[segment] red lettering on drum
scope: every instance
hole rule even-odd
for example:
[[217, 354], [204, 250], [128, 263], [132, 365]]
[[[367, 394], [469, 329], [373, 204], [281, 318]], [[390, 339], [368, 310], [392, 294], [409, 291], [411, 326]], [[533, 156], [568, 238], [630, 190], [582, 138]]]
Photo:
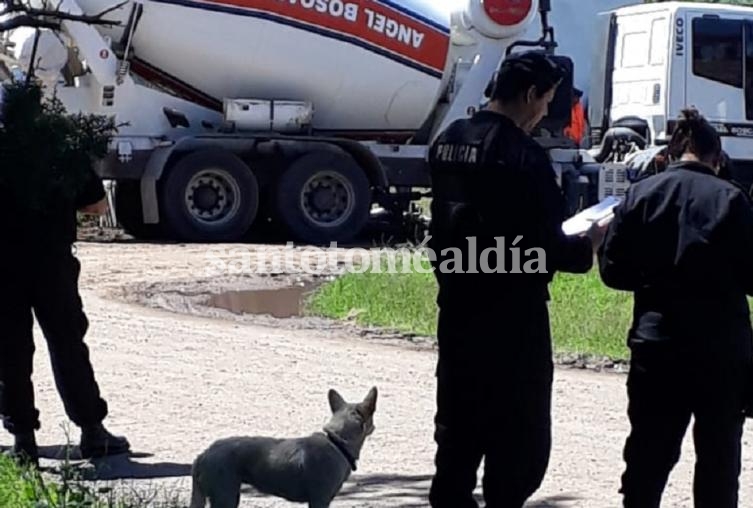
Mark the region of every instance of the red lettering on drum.
[[423, 21], [414, 18], [396, 9], [373, 0], [201, 0], [209, 3], [232, 6], [275, 15], [358, 39], [371, 45], [398, 55], [437, 72], [443, 72], [449, 45], [449, 34]]

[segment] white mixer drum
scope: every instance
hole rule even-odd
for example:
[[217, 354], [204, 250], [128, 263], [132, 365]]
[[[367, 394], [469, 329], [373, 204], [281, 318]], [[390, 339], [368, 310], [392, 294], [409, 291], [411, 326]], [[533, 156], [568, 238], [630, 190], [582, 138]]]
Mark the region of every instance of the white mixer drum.
[[[227, 98], [311, 101], [314, 107], [313, 128], [326, 131], [411, 131], [420, 127], [434, 106], [447, 65], [450, 42], [451, 7], [432, 0], [147, 0], [134, 34], [133, 47], [136, 60], [132, 70], [148, 70], [152, 79], [157, 71], [169, 75], [173, 83], [180, 82], [220, 103]], [[80, 0], [86, 12], [100, 12], [111, 0]]]

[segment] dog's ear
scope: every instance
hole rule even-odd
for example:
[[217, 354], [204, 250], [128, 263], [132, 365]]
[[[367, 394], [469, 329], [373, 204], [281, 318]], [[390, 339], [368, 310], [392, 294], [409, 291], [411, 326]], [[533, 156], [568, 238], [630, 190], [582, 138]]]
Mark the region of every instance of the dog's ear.
[[329, 389], [328, 396], [330, 407], [333, 413], [335, 413], [339, 410], [346, 405], [346, 402], [335, 389]]
[[368, 414], [374, 414], [376, 409], [377, 395], [378, 397], [377, 388], [373, 386], [364, 400], [361, 405], [365, 410]]

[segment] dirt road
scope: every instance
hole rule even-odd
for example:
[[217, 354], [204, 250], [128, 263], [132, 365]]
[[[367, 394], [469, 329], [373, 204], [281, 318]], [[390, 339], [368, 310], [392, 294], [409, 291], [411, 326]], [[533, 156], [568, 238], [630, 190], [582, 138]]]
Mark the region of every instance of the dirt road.
[[[137, 456], [111, 460], [97, 467], [100, 479], [137, 478], [136, 488], [167, 487], [187, 502], [190, 464], [196, 454], [217, 437], [239, 434], [300, 435], [319, 430], [328, 417], [326, 391], [334, 386], [348, 399], [362, 398], [373, 384], [380, 388], [375, 433], [366, 443], [358, 469], [333, 507], [427, 506], [425, 498], [433, 468], [434, 352], [426, 346], [359, 334], [355, 328], [308, 319], [278, 320], [270, 318], [236, 316], [200, 305], [208, 294], [221, 288], [262, 287], [283, 284], [285, 277], [215, 276], [205, 281], [205, 246], [160, 246], [132, 244], [79, 244], [77, 253], [82, 262], [82, 296], [91, 324], [88, 341], [101, 388], [110, 405], [109, 427], [130, 438]], [[548, 476], [530, 506], [607, 508], [619, 506], [618, 483], [622, 467], [621, 450], [626, 433], [624, 375], [557, 369], [555, 386], [554, 444]], [[44, 426], [38, 437], [50, 456], [66, 441], [60, 425], [67, 422], [53, 384], [46, 348], [37, 329], [36, 386]], [[671, 478], [664, 506], [690, 507], [693, 452], [687, 438], [683, 458]], [[747, 426], [740, 506], [753, 505], [753, 433]], [[292, 506], [276, 499], [259, 497], [250, 492], [244, 495], [242, 506], [275, 507]], [[0, 445], [11, 441], [3, 434]], [[75, 427], [71, 437], [79, 439]]]

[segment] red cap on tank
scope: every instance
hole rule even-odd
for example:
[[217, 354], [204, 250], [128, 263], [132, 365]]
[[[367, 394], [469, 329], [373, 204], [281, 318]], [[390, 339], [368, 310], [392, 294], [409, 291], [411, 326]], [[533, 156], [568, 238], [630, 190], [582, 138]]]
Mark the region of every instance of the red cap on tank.
[[533, 0], [483, 0], [483, 6], [485, 11], [489, 18], [499, 25], [508, 26], [513, 26], [523, 21], [529, 13], [532, 7]]

